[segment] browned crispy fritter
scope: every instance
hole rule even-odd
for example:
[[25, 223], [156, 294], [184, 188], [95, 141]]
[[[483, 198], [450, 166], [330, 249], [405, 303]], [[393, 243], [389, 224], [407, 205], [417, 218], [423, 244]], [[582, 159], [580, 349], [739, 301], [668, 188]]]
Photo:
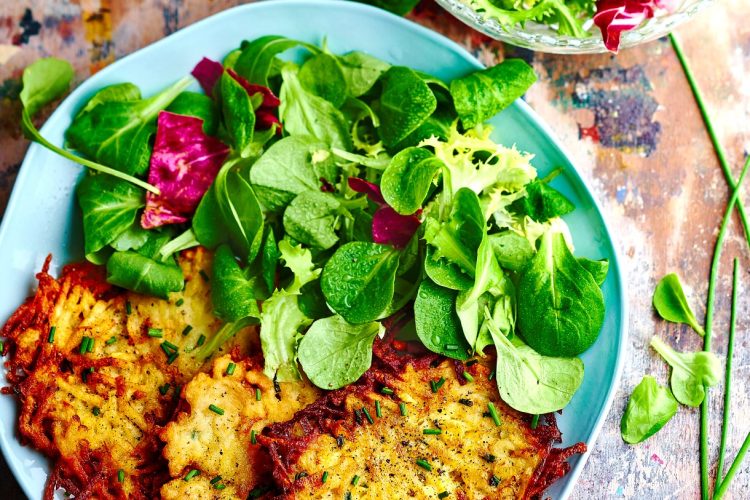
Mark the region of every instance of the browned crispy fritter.
[[[174, 478], [160, 489], [164, 500], [192, 498], [208, 499], [215, 498], [231, 498], [246, 499], [253, 489], [272, 486], [270, 456], [252, 435], [259, 435], [267, 424], [289, 420], [298, 411], [316, 400], [321, 392], [306, 380], [295, 382], [281, 382], [276, 384], [263, 373], [263, 362], [260, 356], [238, 360], [225, 355], [215, 361], [210, 374], [200, 373], [184, 388], [184, 400], [179, 411], [160, 435], [165, 442], [164, 455], [169, 462], [170, 475]], [[194, 468], [201, 473], [189, 481], [182, 480]], [[222, 415], [208, 409], [212, 403], [224, 411]], [[231, 375], [226, 372], [230, 362], [236, 365]]]
[[[290, 422], [270, 425], [262, 441], [270, 448], [274, 463], [274, 476], [285, 498], [344, 498], [348, 491], [353, 498], [436, 498], [445, 491], [453, 498], [533, 498], [541, 494], [548, 485], [568, 470], [567, 456], [586, 450], [582, 444], [567, 450], [553, 450], [551, 445], [561, 437], [552, 418], [532, 431], [529, 416], [514, 411], [500, 400], [495, 383], [489, 380], [491, 357], [469, 367], [431, 355], [399, 357], [389, 350], [388, 344], [375, 344], [381, 355], [370, 371], [356, 384], [331, 393], [300, 412]], [[489, 403], [495, 405], [499, 418], [499, 426], [491, 417]], [[472, 375], [472, 383], [463, 376], [464, 368]], [[393, 390], [393, 395], [383, 394], [383, 386]]]
[[[44, 496], [51, 499], [55, 489], [62, 488], [80, 498], [154, 498], [168, 475], [157, 430], [169, 421], [177, 402], [180, 388], [203, 369], [204, 361], [191, 352], [201, 335], [211, 336], [221, 324], [212, 314], [208, 283], [198, 275], [211, 269], [211, 256], [203, 249], [184, 252], [180, 260], [187, 282], [184, 290], [167, 301], [123, 292], [106, 284], [102, 269], [86, 264], [66, 267], [59, 280], [50, 276], [46, 268], [38, 275], [39, 285], [35, 295], [17, 310], [4, 327], [2, 335], [8, 338], [8, 378], [20, 403], [19, 429], [22, 439], [54, 460], [54, 468]], [[170, 363], [161, 346], [165, 340], [179, 347], [179, 355]], [[253, 336], [240, 334], [234, 348], [242, 355], [249, 346], [236, 344]], [[80, 353], [84, 337], [93, 339], [92, 352]], [[118, 480], [118, 470], [123, 470], [124, 482]], [[54, 339], [49, 343], [50, 331], [54, 326]], [[183, 336], [187, 324], [194, 328]], [[179, 307], [175, 304], [180, 297], [183, 301]]]

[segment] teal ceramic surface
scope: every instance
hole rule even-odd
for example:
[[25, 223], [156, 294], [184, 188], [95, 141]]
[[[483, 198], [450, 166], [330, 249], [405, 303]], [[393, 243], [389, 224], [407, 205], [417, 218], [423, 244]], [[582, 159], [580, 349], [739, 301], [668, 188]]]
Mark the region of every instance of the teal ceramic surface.
[[[58, 108], [42, 128], [43, 135], [55, 144], [63, 144], [63, 135], [77, 109], [101, 86], [131, 80], [148, 96], [189, 73], [202, 56], [220, 59], [243, 40], [274, 33], [319, 44], [325, 39], [336, 54], [360, 49], [392, 63], [413, 67], [449, 81], [482, 67], [479, 62], [455, 43], [424, 28], [380, 10], [353, 2], [312, 0], [278, 1], [248, 4], [221, 13], [190, 26], [107, 67], [78, 87]], [[542, 177], [558, 166], [565, 170], [553, 184], [576, 204], [577, 210], [565, 218], [571, 228], [577, 255], [610, 259], [610, 273], [603, 287], [607, 310], [603, 332], [593, 347], [582, 356], [586, 371], [583, 385], [558, 421], [563, 437], [563, 446], [583, 441], [591, 450], [613, 398], [619, 377], [627, 322], [624, 286], [612, 237], [595, 201], [560, 144], [532, 110], [520, 100], [491, 120], [495, 140], [536, 154], [533, 163]], [[52, 272], [59, 270], [63, 264], [83, 258], [80, 216], [75, 202], [74, 187], [83, 169], [34, 143], [25, 158], [0, 229], [0, 321], [4, 321], [36, 287], [34, 276], [49, 253], [54, 256]], [[17, 410], [14, 398], [0, 395], [0, 446], [10, 467], [27, 495], [33, 499], [41, 498], [50, 464], [39, 454], [19, 444], [15, 427]], [[590, 453], [572, 458], [572, 471], [547, 492], [553, 498], [567, 498]], [[3, 373], [0, 383], [6, 385]]]

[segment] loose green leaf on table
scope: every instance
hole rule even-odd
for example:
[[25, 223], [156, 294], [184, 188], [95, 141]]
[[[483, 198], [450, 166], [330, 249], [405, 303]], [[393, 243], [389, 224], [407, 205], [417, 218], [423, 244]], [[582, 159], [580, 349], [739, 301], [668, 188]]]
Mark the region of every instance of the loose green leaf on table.
[[672, 392], [677, 400], [684, 405], [695, 407], [700, 405], [705, 396], [705, 388], [717, 385], [720, 379], [721, 365], [716, 355], [710, 352], [702, 351], [687, 353], [683, 353], [676, 351], [658, 337], [653, 337], [650, 344], [672, 368], [670, 383]]
[[526, 343], [542, 355], [572, 357], [585, 352], [598, 337], [604, 321], [604, 301], [602, 292], [591, 274], [577, 260], [570, 251], [562, 233], [549, 230], [542, 236], [539, 250], [522, 275], [518, 285], [518, 330]]
[[393, 66], [381, 76], [382, 88], [382, 93], [380, 98], [378, 114], [381, 120], [379, 131], [383, 144], [387, 147], [393, 146], [405, 138], [422, 124], [435, 110], [437, 106], [437, 101], [431, 89], [416, 72], [409, 68], [398, 66]]
[[533, 414], [544, 414], [557, 411], [567, 406], [583, 381], [584, 373], [583, 361], [575, 357], [549, 357], [541, 355], [515, 337], [511, 341], [500, 331], [490, 314], [486, 312], [486, 322], [497, 349], [497, 357], [496, 378], [500, 395], [504, 402], [518, 411]]
[[145, 206], [145, 192], [141, 189], [120, 179], [104, 175], [88, 175], [81, 180], [76, 190], [77, 199], [83, 214], [84, 245], [86, 257], [90, 260], [94, 259], [95, 263], [103, 264], [95, 259], [96, 253], [113, 242], [136, 223], [138, 211]]
[[321, 277], [321, 288], [331, 308], [351, 324], [365, 323], [377, 319], [390, 303], [394, 294], [394, 285], [399, 262], [399, 252], [389, 246], [379, 244], [355, 241], [345, 244], [338, 248], [326, 264]]
[[532, 68], [524, 61], [520, 59], [506, 59], [502, 63], [484, 70], [475, 72], [451, 82], [450, 89], [455, 108], [459, 116], [464, 129], [468, 129], [484, 122], [512, 104], [517, 98], [521, 97], [536, 80], [536, 76]]
[[414, 213], [421, 208], [433, 184], [434, 179], [443, 167], [442, 162], [436, 158], [432, 153], [425, 149], [413, 147], [402, 150], [394, 156], [383, 174], [381, 181], [381, 188], [383, 197], [390, 206], [400, 214], [409, 215]]
[[372, 360], [372, 347], [375, 337], [385, 333], [384, 326], [376, 321], [353, 326], [337, 315], [315, 321], [310, 327], [299, 343], [298, 355], [300, 363], [309, 379], [318, 387], [329, 390], [337, 389], [354, 382], [370, 367]]
[[448, 357], [461, 360], [467, 359], [472, 348], [465, 339], [460, 322], [455, 310], [457, 292], [437, 285], [428, 279], [424, 279], [421, 284], [414, 303], [414, 315], [417, 335], [425, 346], [429, 350]]
[[674, 273], [670, 273], [663, 278], [657, 285], [653, 297], [653, 304], [659, 315], [665, 320], [678, 323], [688, 324], [702, 337], [705, 333], [703, 327], [699, 324], [687, 300], [678, 276]]
[[646, 375], [636, 387], [631, 395], [621, 421], [621, 435], [623, 440], [630, 444], [640, 443], [656, 433], [674, 416], [678, 408], [677, 402], [669, 389], [659, 385], [653, 377]]

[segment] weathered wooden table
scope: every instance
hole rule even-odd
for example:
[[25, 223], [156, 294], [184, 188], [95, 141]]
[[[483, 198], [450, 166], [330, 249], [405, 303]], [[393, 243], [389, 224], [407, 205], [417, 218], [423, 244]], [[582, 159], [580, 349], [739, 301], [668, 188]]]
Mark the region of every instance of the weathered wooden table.
[[[517, 49], [488, 39], [456, 22], [432, 3], [424, 3], [409, 17], [464, 44], [487, 65], [507, 56], [522, 57], [533, 64], [541, 79], [525, 98], [549, 124], [573, 155], [574, 162], [602, 205], [619, 246], [629, 289], [630, 319], [624, 375], [608, 419], [572, 498], [699, 498], [698, 411], [684, 408], [656, 437], [639, 446], [626, 446], [619, 436], [619, 424], [628, 394], [646, 372], [666, 382], [667, 366], [646, 348], [651, 337], [657, 333], [682, 349], [699, 349], [700, 339], [689, 330], [655, 320], [650, 301], [655, 284], [666, 272], [678, 272], [688, 287], [699, 316], [703, 316], [709, 266], [715, 237], [729, 192], [692, 95], [670, 44], [665, 38], [613, 56], [554, 56]], [[0, 207], [4, 207], [28, 144], [20, 132], [18, 93], [22, 68], [40, 56], [56, 55], [74, 63], [78, 82], [116, 59], [215, 12], [243, 2], [231, 0], [0, 0]], [[726, 0], [714, 5], [678, 31], [704, 91], [736, 175], [750, 144], [750, 4], [747, 0]], [[727, 455], [731, 460], [749, 429], [750, 338], [748, 334], [748, 253], [735, 219], [722, 264], [722, 277], [718, 291], [714, 346], [721, 357], [725, 352], [730, 290], [731, 256], [742, 256], [744, 286], [736, 348], [733, 415]], [[0, 471], [0, 499], [23, 497], [4, 462]], [[750, 498], [750, 461], [737, 476], [731, 492], [735, 498]], [[712, 448], [718, 448], [721, 385], [712, 392]]]

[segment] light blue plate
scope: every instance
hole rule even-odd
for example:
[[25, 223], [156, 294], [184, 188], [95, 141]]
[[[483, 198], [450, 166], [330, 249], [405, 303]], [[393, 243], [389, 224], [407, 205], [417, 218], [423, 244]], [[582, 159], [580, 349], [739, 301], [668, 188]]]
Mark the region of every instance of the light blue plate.
[[[63, 144], [63, 135], [78, 107], [101, 86], [126, 81], [135, 82], [147, 96], [188, 74], [203, 55], [218, 60], [244, 40], [272, 33], [319, 44], [325, 39], [336, 54], [359, 49], [395, 64], [407, 65], [449, 81], [482, 67], [480, 63], [455, 43], [424, 28], [380, 10], [357, 3], [319, 0], [297, 0], [255, 3], [234, 8], [197, 23], [115, 63], [80, 85], [56, 110], [41, 131], [52, 143]], [[520, 100], [492, 120], [495, 140], [536, 154], [534, 163], [542, 177], [557, 166], [565, 169], [553, 184], [575, 203], [577, 210], [566, 218], [573, 235], [577, 255], [610, 259], [610, 273], [603, 288], [607, 309], [605, 323], [600, 338], [582, 358], [587, 369], [583, 385], [558, 421], [567, 446], [583, 440], [591, 449], [609, 408], [619, 379], [627, 323], [624, 285], [611, 237], [595, 200], [552, 133], [526, 104]], [[4, 321], [35, 288], [34, 275], [51, 252], [56, 266], [83, 258], [81, 227], [73, 191], [82, 169], [35, 144], [30, 147], [17, 180], [0, 231], [0, 320]], [[31, 499], [41, 498], [49, 465], [41, 455], [19, 444], [15, 431], [16, 403], [12, 397], [0, 395], [0, 446], [17, 480]], [[564, 498], [570, 493], [589, 453], [572, 459], [573, 470], [547, 493], [554, 498]]]

